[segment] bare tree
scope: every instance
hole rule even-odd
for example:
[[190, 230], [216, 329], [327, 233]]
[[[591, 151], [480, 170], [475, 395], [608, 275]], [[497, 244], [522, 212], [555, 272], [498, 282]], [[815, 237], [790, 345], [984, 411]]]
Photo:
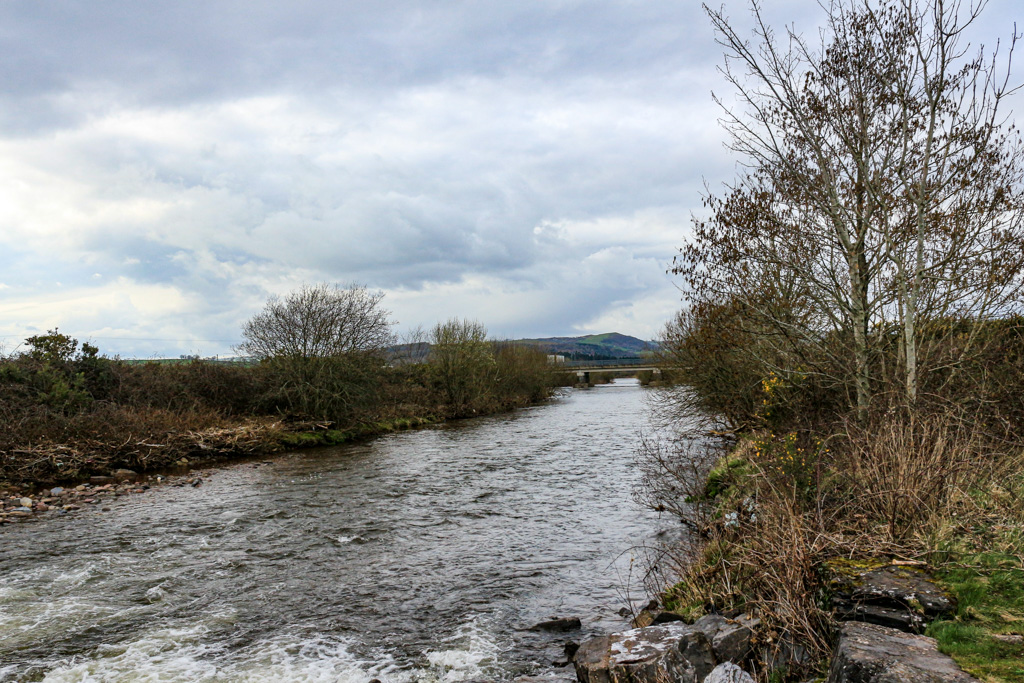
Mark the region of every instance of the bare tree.
[[267, 398], [271, 405], [283, 411], [341, 423], [369, 419], [378, 404], [379, 380], [383, 352], [393, 341], [389, 312], [380, 306], [384, 293], [371, 291], [360, 285], [340, 286], [327, 283], [301, 287], [282, 298], [272, 297], [261, 312], [253, 316], [245, 325], [242, 334], [245, 341], [237, 348], [242, 352], [265, 361], [265, 368], [271, 375], [274, 389]]
[[[898, 66], [885, 75], [896, 106], [891, 116], [902, 132], [894, 169], [898, 195], [874, 194], [879, 210], [878, 228], [886, 251], [887, 276], [893, 286], [902, 333], [905, 392], [911, 404], [917, 398], [921, 344], [936, 337], [934, 328], [925, 340], [920, 329], [922, 321], [971, 319], [982, 320], [1018, 310], [1024, 252], [1022, 233], [1024, 163], [1019, 136], [1003, 123], [1003, 100], [1015, 90], [1009, 86], [1010, 60], [1000, 70], [995, 53], [987, 60], [983, 49], [970, 56], [962, 35], [986, 4], [936, 0], [923, 4], [902, 0], [892, 17], [868, 10], [864, 17], [874, 25], [898, 26], [899, 33], [883, 44], [886, 61]], [[1010, 55], [1018, 36], [1015, 31], [1010, 42]], [[970, 339], [961, 352], [970, 352]]]
[[372, 352], [381, 351], [394, 342], [389, 311], [380, 307], [384, 292], [368, 290], [365, 286], [352, 284], [346, 287], [322, 283], [300, 287], [283, 298], [272, 296], [262, 311], [253, 316], [243, 327], [242, 335], [245, 340], [238, 347], [243, 353], [261, 359], [278, 357], [319, 358], [338, 356], [354, 352]]
[[759, 336], [773, 347], [763, 360], [769, 369], [784, 372], [794, 367], [848, 386], [858, 413], [864, 417], [880, 375], [880, 347], [895, 326], [902, 330], [900, 361], [906, 400], [916, 400], [924, 322], [946, 316], [984, 317], [1009, 313], [1018, 307], [1024, 261], [1021, 179], [1023, 167], [1018, 134], [1001, 119], [1001, 104], [1013, 90], [1008, 86], [1009, 58], [1000, 73], [995, 53], [968, 53], [960, 38], [984, 6], [937, 0], [834, 0], [826, 6], [827, 24], [817, 48], [789, 29], [780, 41], [763, 19], [759, 3], [753, 1], [754, 41], [747, 41], [721, 11], [704, 7], [726, 52], [722, 73], [738, 94], [739, 108], [724, 107], [723, 124], [746, 169], [721, 197], [707, 196], [711, 218], [696, 222], [694, 236], [683, 248], [674, 265], [691, 304], [741, 305]]

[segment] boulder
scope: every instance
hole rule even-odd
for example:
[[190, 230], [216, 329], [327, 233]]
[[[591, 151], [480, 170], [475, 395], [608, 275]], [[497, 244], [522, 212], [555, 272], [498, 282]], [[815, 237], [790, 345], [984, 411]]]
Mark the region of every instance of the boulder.
[[530, 627], [530, 631], [539, 631], [562, 632], [581, 629], [582, 625], [580, 619], [576, 617], [551, 617], [550, 619], [536, 624]]
[[744, 614], [734, 619], [730, 619], [720, 615], [707, 615], [699, 619], [694, 623], [694, 627], [705, 633], [711, 643], [717, 662], [728, 662], [739, 663], [745, 660], [752, 652], [754, 632], [760, 624], [760, 620]]
[[965, 673], [950, 657], [939, 652], [935, 639], [915, 634], [911, 634], [892, 628], [860, 622], [847, 622], [842, 625], [839, 640], [826, 683], [977, 683], [977, 679]]
[[627, 679], [633, 683], [663, 683], [670, 680], [676, 683], [702, 683], [716, 664], [710, 641], [701, 630], [681, 622], [672, 622], [589, 639], [582, 643], [573, 660], [578, 678], [582, 683], [610, 683]]
[[921, 633], [930, 621], [952, 613], [956, 606], [955, 599], [936, 585], [924, 571], [916, 567], [896, 566], [890, 565], [854, 571], [847, 569], [833, 575], [830, 585], [833, 593], [832, 603], [837, 619], [863, 621], [912, 633]]
[[751, 676], [736, 665], [730, 662], [726, 662], [719, 665], [704, 679], [703, 683], [755, 683]]
[[644, 608], [631, 622], [634, 628], [640, 628], [648, 626], [685, 620], [682, 615], [669, 611], [660, 610], [656, 608]]

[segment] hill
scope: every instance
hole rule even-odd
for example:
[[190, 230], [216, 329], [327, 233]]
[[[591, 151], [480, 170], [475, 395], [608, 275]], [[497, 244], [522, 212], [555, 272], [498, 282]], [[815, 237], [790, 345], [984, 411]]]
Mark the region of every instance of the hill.
[[558, 337], [518, 340], [518, 341], [538, 346], [550, 354], [561, 354], [572, 360], [591, 359], [595, 360], [629, 358], [636, 358], [657, 348], [657, 344], [619, 333], [605, 333], [575, 337]]

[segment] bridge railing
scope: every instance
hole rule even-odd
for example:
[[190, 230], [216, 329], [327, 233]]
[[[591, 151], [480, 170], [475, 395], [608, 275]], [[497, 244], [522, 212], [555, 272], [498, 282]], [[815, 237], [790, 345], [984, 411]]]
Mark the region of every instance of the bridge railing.
[[625, 358], [621, 359], [599, 360], [567, 360], [553, 365], [557, 367], [569, 369], [595, 369], [616, 367], [645, 366], [652, 365], [652, 359], [634, 358]]

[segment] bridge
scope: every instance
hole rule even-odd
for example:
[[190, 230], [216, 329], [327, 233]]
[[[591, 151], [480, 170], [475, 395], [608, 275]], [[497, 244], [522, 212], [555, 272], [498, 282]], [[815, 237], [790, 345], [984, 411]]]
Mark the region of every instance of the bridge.
[[650, 359], [642, 358], [622, 358], [618, 359], [596, 360], [564, 360], [555, 364], [559, 367], [578, 369], [610, 369], [633, 368], [643, 366], [649, 366], [642, 369], [654, 369]]
[[652, 381], [660, 381], [662, 373], [661, 369], [651, 364], [650, 359], [636, 358], [625, 358], [606, 360], [567, 360], [556, 364], [557, 368], [568, 374], [576, 374], [576, 384], [592, 386], [597, 374], [602, 380], [623, 377], [638, 377], [641, 372], [650, 372]]

